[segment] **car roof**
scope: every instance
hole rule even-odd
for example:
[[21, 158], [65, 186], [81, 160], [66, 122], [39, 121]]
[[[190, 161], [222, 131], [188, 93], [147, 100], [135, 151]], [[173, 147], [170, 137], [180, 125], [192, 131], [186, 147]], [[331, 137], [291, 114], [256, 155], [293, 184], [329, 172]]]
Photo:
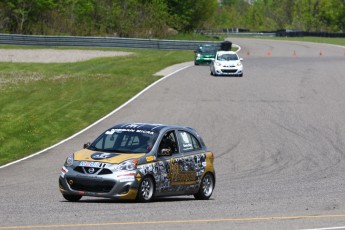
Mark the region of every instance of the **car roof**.
[[133, 129], [137, 130], [138, 129], [148, 131], [156, 132], [160, 132], [164, 130], [171, 129], [186, 129], [191, 131], [196, 132], [194, 128], [184, 126], [174, 125], [163, 124], [145, 123], [121, 123], [123, 124], [119, 124], [112, 127], [109, 129]]

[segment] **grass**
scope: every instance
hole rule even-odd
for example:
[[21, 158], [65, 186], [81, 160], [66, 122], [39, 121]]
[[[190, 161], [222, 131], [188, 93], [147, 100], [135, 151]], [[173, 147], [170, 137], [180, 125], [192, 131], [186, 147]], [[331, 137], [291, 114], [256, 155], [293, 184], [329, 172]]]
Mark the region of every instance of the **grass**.
[[0, 63], [0, 165], [19, 159], [51, 145], [85, 127], [122, 104], [153, 82], [161, 77], [153, 75], [164, 67], [179, 63], [193, 60], [193, 51], [126, 50], [136, 54], [124, 57], [99, 58], [87, 61], [75, 63], [51, 64], [19, 63]]

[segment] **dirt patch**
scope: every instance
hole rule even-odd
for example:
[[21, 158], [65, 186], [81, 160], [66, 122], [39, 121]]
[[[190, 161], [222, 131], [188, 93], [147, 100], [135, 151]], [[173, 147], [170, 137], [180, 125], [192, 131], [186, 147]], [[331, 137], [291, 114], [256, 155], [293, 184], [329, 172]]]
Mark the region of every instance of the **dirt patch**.
[[94, 58], [100, 57], [104, 57], [125, 56], [133, 54], [129, 52], [113, 51], [107, 51], [85, 50], [66, 50], [44, 49], [0, 49], [0, 62], [15, 62], [38, 63], [58, 63], [75, 62], [87, 60]]

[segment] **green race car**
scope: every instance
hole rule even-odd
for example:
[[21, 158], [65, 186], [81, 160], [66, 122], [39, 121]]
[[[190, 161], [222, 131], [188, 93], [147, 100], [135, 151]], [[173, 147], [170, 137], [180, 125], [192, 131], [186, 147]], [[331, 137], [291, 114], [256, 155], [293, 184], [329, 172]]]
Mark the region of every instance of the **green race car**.
[[218, 52], [218, 48], [216, 45], [210, 44], [199, 45], [195, 52], [194, 63], [196, 65], [205, 64], [209, 64], [214, 60], [217, 50]]

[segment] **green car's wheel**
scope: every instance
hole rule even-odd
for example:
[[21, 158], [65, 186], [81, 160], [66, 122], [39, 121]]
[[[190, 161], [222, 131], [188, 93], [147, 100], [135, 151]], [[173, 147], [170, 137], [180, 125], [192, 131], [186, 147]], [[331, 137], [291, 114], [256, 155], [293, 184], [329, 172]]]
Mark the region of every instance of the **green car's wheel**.
[[194, 194], [195, 199], [200, 200], [208, 200], [211, 196], [215, 185], [215, 181], [213, 176], [211, 173], [207, 173], [203, 178], [201, 182], [200, 188], [196, 194]]
[[63, 197], [67, 200], [71, 202], [75, 202], [79, 201], [82, 197], [83, 196], [77, 195], [73, 195], [63, 194]]
[[151, 201], [154, 196], [154, 186], [155, 188], [154, 182], [152, 178], [148, 176], [149, 177], [145, 177], [140, 183], [138, 192], [137, 197], [137, 201], [142, 202], [147, 202]]

